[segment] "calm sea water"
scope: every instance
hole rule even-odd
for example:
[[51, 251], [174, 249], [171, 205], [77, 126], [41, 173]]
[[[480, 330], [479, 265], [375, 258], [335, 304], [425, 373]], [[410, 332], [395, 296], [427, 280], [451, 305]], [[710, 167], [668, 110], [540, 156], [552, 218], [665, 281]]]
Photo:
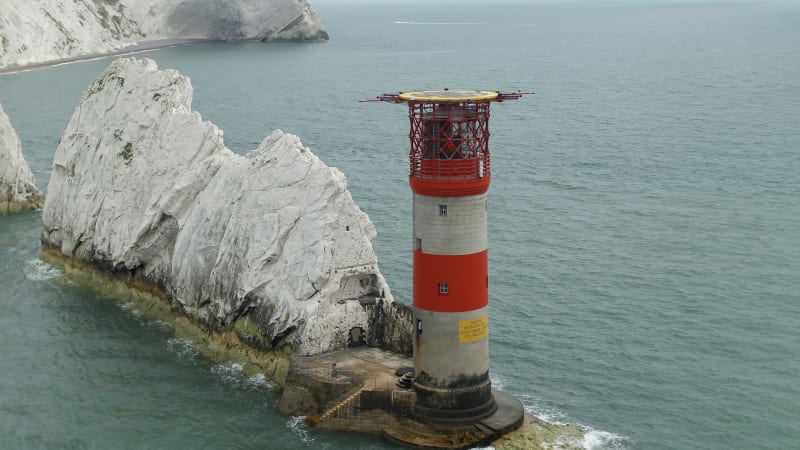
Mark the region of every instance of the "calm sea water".
[[[299, 135], [322, 159], [346, 173], [354, 198], [377, 225], [376, 251], [396, 297], [410, 301], [410, 194], [406, 182], [407, 122], [405, 106], [357, 103], [381, 93], [418, 88], [534, 89], [536, 96], [492, 107], [493, 181], [490, 198], [491, 346], [494, 382], [522, 399], [529, 411], [550, 419], [591, 429], [586, 448], [800, 448], [800, 22], [800, 3], [771, 1], [435, 3], [344, 3], [322, 0], [315, 4], [333, 38], [321, 45], [205, 44], [148, 52], [164, 68], [175, 68], [193, 78], [194, 108], [223, 129], [227, 146], [241, 153], [251, 150], [276, 127]], [[0, 217], [0, 448], [392, 448], [376, 437], [310, 431], [276, 412], [278, 396], [264, 379], [244, 377], [235, 364], [213, 364], [200, 358], [189, 343], [172, 337], [160, 324], [145, 321], [136, 310], [59, 279], [57, 271], [38, 261], [41, 212]], [[0, 99], [23, 141], [25, 155], [44, 189], [55, 147], [81, 93], [110, 61], [102, 60], [0, 76]]]

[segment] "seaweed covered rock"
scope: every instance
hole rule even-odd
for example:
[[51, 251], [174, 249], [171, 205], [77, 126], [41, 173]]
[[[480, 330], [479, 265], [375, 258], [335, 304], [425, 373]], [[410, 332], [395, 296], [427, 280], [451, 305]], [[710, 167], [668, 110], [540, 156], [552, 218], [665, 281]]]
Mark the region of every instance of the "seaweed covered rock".
[[[173, 70], [160, 71], [152, 60], [121, 59], [110, 65], [83, 95], [56, 151], [43, 214], [42, 246], [111, 274], [136, 278], [162, 293], [175, 308], [213, 331], [234, 331], [244, 343], [268, 350], [288, 343], [299, 354], [314, 354], [345, 347], [351, 330], [359, 327], [369, 333], [375, 317], [391, 315], [392, 296], [379, 270], [371, 242], [377, 232], [367, 216], [357, 207], [347, 189], [345, 176], [338, 170], [327, 166], [294, 136], [277, 130], [246, 156], [237, 155], [225, 147], [221, 130], [191, 110], [192, 88], [188, 78]], [[370, 344], [384, 345], [377, 337]], [[374, 326], [387, 326], [384, 318]]]

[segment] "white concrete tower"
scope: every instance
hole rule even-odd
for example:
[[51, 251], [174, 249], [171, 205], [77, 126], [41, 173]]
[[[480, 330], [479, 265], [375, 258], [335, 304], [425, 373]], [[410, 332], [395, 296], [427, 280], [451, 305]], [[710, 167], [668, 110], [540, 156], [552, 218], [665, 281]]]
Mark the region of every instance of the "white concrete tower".
[[420, 91], [382, 95], [377, 100], [408, 104], [410, 123], [410, 166], [409, 181], [413, 194], [413, 295], [415, 332], [414, 347], [414, 389], [417, 394], [413, 412], [418, 418], [449, 422], [471, 422], [493, 414], [496, 408], [489, 377], [488, 316], [487, 194], [491, 176], [488, 121], [491, 102], [519, 99], [524, 93], [503, 94], [492, 91], [446, 90]]

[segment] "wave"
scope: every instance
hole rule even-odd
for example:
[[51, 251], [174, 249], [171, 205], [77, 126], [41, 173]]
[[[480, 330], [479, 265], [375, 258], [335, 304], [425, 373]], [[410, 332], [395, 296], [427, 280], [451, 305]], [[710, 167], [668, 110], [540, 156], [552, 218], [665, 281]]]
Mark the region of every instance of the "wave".
[[292, 416], [287, 420], [286, 425], [287, 427], [304, 442], [309, 443], [316, 441], [311, 435], [308, 427], [305, 423], [305, 416]]
[[122, 310], [127, 312], [131, 315], [138, 320], [143, 321], [144, 317], [142, 312], [137, 309], [135, 309], [135, 305], [131, 302], [123, 303], [118, 305]]
[[41, 260], [36, 259], [26, 261], [23, 271], [27, 279], [33, 281], [44, 281], [51, 280], [63, 275], [62, 271], [56, 267]]
[[258, 373], [247, 378], [246, 379], [246, 383], [250, 386], [256, 388], [264, 387], [271, 389], [275, 386], [268, 381], [263, 373]]
[[195, 348], [193, 342], [189, 340], [174, 337], [167, 340], [167, 350], [177, 355], [180, 359], [188, 361], [195, 361], [195, 360], [199, 353]]
[[616, 434], [604, 431], [589, 429], [590, 430], [585, 430], [583, 442], [582, 443], [584, 450], [591, 450], [612, 449], [614, 450], [627, 448], [625, 444], [626, 438]]
[[[545, 422], [556, 425], [569, 425], [580, 429], [583, 433], [582, 439], [565, 440], [555, 442], [552, 450], [580, 448], [587, 450], [624, 450], [628, 448], [626, 437], [606, 431], [596, 429], [570, 420], [565, 413], [529, 394], [525, 393], [520, 394], [511, 392], [522, 402], [525, 412], [529, 415], [534, 416]], [[510, 383], [500, 375], [490, 372], [492, 387], [496, 389], [502, 390]], [[494, 447], [487, 447], [488, 450]]]
[[212, 373], [222, 379], [225, 383], [233, 385], [238, 387], [242, 378], [242, 373], [244, 368], [242, 364], [228, 362], [215, 365], [210, 369]]
[[228, 362], [217, 364], [211, 368], [211, 372], [218, 377], [225, 383], [237, 389], [253, 390], [268, 389], [275, 387], [266, 379], [265, 375], [261, 373], [257, 373], [251, 376], [244, 375], [244, 366], [239, 363]]

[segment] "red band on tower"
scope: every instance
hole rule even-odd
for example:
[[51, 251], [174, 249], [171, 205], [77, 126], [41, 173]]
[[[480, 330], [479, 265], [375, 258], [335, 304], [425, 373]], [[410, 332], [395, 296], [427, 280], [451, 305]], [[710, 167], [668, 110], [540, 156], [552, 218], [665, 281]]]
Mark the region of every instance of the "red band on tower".
[[488, 254], [486, 250], [476, 253], [464, 255], [440, 255], [426, 254], [419, 250], [414, 252], [414, 267], [413, 296], [414, 306], [430, 311], [441, 312], [467, 312], [488, 306]]

